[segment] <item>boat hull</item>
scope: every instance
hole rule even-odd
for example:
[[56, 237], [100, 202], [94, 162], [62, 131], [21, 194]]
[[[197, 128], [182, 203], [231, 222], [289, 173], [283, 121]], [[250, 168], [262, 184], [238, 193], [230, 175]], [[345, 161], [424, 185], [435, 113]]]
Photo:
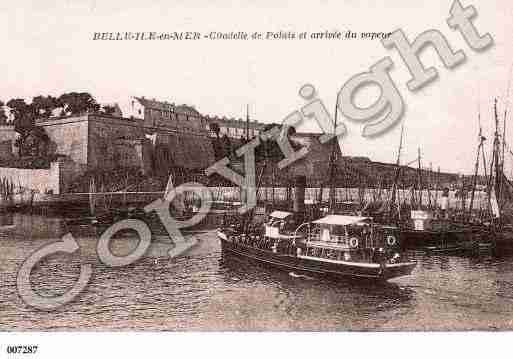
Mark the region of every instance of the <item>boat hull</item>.
[[411, 274], [416, 265], [416, 262], [409, 262], [380, 265], [375, 263], [364, 263], [339, 261], [286, 254], [275, 253], [271, 251], [233, 242], [223, 233], [218, 232], [218, 237], [220, 240], [223, 253], [255, 261], [267, 266], [270, 266], [284, 270], [337, 279], [352, 279], [382, 281]]
[[442, 251], [454, 249], [465, 249], [465, 244], [468, 244], [472, 242], [473, 232], [470, 230], [461, 230], [433, 231], [425, 230], [419, 231], [406, 229], [402, 229], [400, 233], [402, 248], [406, 250], [411, 249], [434, 249]]

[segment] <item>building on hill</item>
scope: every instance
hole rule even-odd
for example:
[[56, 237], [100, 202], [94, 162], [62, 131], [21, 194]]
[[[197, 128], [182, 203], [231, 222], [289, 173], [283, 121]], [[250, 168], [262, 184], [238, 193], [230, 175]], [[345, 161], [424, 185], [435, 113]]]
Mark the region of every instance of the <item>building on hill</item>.
[[208, 123], [205, 116], [199, 113], [193, 106], [185, 105], [178, 105], [164, 101], [159, 101], [155, 99], [148, 99], [144, 97], [132, 97], [128, 112], [127, 117], [137, 119], [143, 120], [145, 128], [163, 128], [180, 131], [184, 133], [198, 133], [204, 135], [208, 135]]
[[142, 118], [131, 117], [127, 118], [117, 117], [104, 114], [85, 114], [81, 116], [69, 116], [45, 119], [37, 122], [45, 131], [50, 139], [52, 153], [65, 156], [72, 164], [72, 174], [69, 179], [76, 178], [87, 171], [96, 170], [104, 171], [124, 167], [135, 167], [148, 174], [152, 173], [166, 175], [176, 169], [199, 172], [214, 162], [212, 143], [205, 126], [196, 125], [201, 121], [201, 115], [190, 108], [176, 107], [171, 117], [166, 118], [167, 113], [159, 116], [147, 105]]
[[[122, 108], [117, 104], [105, 104], [99, 112], [72, 115], [64, 112], [63, 108], [56, 108], [50, 117], [36, 119], [35, 124], [47, 134], [49, 139], [49, 156], [61, 158], [62, 168], [66, 168], [66, 183], [72, 181], [87, 172], [96, 171], [115, 171], [119, 168], [137, 168], [144, 173], [167, 176], [171, 172], [176, 170], [182, 173], [199, 173], [214, 162], [214, 154], [207, 119], [192, 106], [172, 104], [164, 101], [150, 100], [143, 97], [132, 97], [130, 106]], [[15, 158], [15, 142], [17, 135], [12, 126], [1, 126], [0, 131], [0, 159], [7, 163]], [[66, 192], [65, 185], [61, 192]]]
[[[265, 125], [265, 124], [257, 122], [256, 120], [249, 121], [242, 119], [229, 118], [213, 116], [206, 116], [207, 127], [211, 137], [221, 137], [226, 136], [233, 139], [248, 138], [250, 139], [259, 135]], [[219, 130], [219, 134], [215, 132], [216, 125]]]
[[160, 170], [169, 170], [172, 166], [190, 169], [204, 169], [214, 162], [212, 144], [209, 138], [208, 123], [205, 116], [199, 113], [193, 106], [185, 105], [178, 105], [164, 101], [159, 101], [142, 97], [133, 97], [131, 100], [129, 114], [131, 118], [142, 122], [146, 136], [152, 139], [155, 154], [153, 162], [162, 163], [159, 165]]

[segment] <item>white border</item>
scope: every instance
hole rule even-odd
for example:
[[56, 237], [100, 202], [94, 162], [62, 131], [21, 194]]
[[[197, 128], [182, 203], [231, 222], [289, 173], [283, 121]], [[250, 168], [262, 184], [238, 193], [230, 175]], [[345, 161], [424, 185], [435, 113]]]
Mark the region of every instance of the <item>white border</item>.
[[[290, 333], [273, 332], [253, 333], [228, 332], [222, 333], [177, 333], [161, 332], [155, 333], [127, 332], [94, 332], [46, 333], [0, 333], [0, 358], [40, 358], [65, 359], [138, 358], [219, 358], [256, 359], [279, 358], [382, 358], [407, 359], [472, 358], [488, 358], [496, 356], [508, 357], [511, 349], [509, 344], [513, 338], [513, 332], [400, 332], [370, 333], [356, 332], [334, 333], [318, 333], [312, 332]], [[6, 351], [7, 345], [39, 345], [38, 352], [34, 355], [8, 355]]]

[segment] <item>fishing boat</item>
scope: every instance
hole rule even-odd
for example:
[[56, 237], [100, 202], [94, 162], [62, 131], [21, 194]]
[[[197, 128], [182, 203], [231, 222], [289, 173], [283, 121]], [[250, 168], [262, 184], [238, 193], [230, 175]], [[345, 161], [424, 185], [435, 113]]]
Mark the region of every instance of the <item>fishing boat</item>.
[[471, 250], [477, 245], [475, 229], [465, 224], [457, 223], [451, 220], [440, 217], [433, 217], [433, 213], [429, 211], [419, 210], [412, 210], [409, 222], [403, 224], [400, 228], [400, 232], [401, 242], [404, 249], [419, 249], [432, 252], [445, 253], [450, 253]]
[[[505, 138], [506, 134], [506, 122], [508, 105], [506, 108], [503, 120], [502, 136], [499, 132], [499, 117], [497, 109], [497, 98], [494, 102], [495, 133], [492, 148], [492, 156], [488, 174], [484, 148], [483, 144], [486, 139], [482, 134], [480, 119], [480, 113], [478, 117], [479, 121], [479, 143], [475, 167], [474, 179], [472, 189], [470, 207], [468, 212], [474, 228], [479, 234], [481, 238], [478, 244], [482, 247], [487, 247], [499, 253], [513, 251], [513, 185], [504, 173], [506, 142]], [[477, 177], [479, 169], [479, 157], [482, 156], [484, 175], [487, 181], [486, 188], [486, 207], [484, 211], [480, 210], [477, 216], [473, 208], [474, 196], [477, 186]]]
[[295, 214], [291, 212], [277, 211], [271, 213], [267, 222], [263, 224], [263, 231], [242, 231], [233, 226], [218, 229], [217, 235], [220, 240], [223, 253], [240, 257], [285, 270], [338, 279], [362, 279], [382, 281], [411, 274], [417, 263], [407, 259], [401, 251], [397, 238], [397, 228], [390, 226], [384, 226], [373, 223], [372, 218], [332, 214], [311, 222], [302, 223], [291, 231], [291, 225], [295, 224]]
[[418, 162], [417, 178], [411, 190], [411, 195], [409, 211], [402, 209], [398, 200], [399, 184], [402, 175], [401, 154], [404, 132], [404, 125], [402, 126], [396, 162], [396, 169], [391, 190], [391, 195], [386, 205], [385, 214], [380, 219], [381, 223], [394, 224], [399, 228], [399, 236], [402, 249], [407, 250], [420, 250], [438, 253], [453, 253], [473, 249], [476, 243], [474, 236], [476, 231], [473, 227], [453, 220], [449, 215], [449, 189], [445, 188], [442, 194], [440, 207], [438, 203], [438, 194], [439, 182], [435, 189], [435, 198], [432, 198], [431, 189], [431, 176], [429, 176], [427, 186], [428, 203], [423, 203], [423, 190], [426, 185], [422, 175], [421, 154], [420, 147], [418, 151], [418, 158], [408, 164]]

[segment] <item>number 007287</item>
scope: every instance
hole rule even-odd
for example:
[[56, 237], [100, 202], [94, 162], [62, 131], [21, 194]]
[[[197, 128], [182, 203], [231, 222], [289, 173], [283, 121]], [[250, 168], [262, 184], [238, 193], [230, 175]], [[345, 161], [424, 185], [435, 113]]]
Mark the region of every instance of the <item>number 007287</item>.
[[8, 355], [9, 354], [34, 354], [38, 351], [38, 346], [36, 345], [28, 345], [30, 346], [24, 345], [19, 345], [15, 346], [11, 345], [8, 345], [6, 350]]

